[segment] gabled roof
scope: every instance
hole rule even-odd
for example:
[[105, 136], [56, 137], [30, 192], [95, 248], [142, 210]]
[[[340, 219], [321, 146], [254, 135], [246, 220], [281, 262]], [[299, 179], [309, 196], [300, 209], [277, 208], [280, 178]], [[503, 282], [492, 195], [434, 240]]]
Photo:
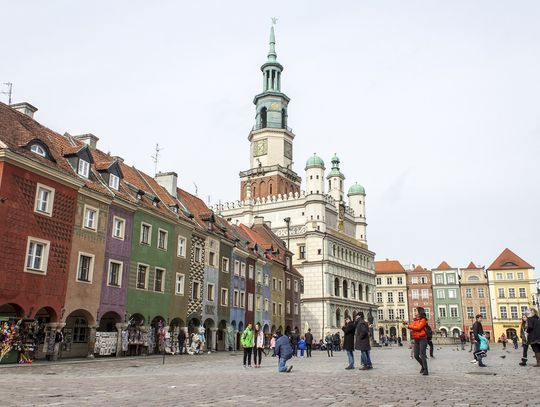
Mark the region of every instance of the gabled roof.
[[375, 267], [375, 273], [378, 274], [404, 273], [406, 272], [400, 262], [396, 260], [386, 260], [382, 261], [374, 261]]
[[478, 267], [471, 261], [466, 268], [463, 269], [471, 270], [476, 269], [480, 269], [482, 268]]
[[505, 248], [503, 251], [494, 261], [487, 269], [493, 270], [504, 269], [534, 269], [534, 267], [522, 259], [508, 248]]
[[420, 265], [418, 265], [410, 272], [431, 272]]
[[437, 266], [436, 270], [450, 270], [454, 269], [445, 261], [442, 261], [438, 267]]

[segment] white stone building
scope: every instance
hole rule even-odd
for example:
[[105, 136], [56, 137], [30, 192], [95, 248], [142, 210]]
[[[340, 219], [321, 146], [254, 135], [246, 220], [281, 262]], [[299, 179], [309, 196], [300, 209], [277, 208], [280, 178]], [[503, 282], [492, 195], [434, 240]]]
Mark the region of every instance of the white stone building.
[[294, 133], [287, 125], [287, 108], [290, 99], [281, 91], [281, 74], [283, 67], [276, 60], [274, 31], [272, 26], [270, 38], [270, 49], [267, 62], [261, 67], [263, 74], [263, 92], [255, 96], [256, 122], [248, 137], [250, 144], [250, 169], [240, 172], [241, 184], [240, 201], [213, 206], [215, 212], [234, 222], [252, 225], [256, 216], [263, 217], [275, 233], [283, 239], [294, 254], [293, 264], [303, 274], [304, 282], [302, 301], [303, 332], [310, 328], [318, 341], [327, 332], [335, 333], [340, 330], [346, 315], [353, 316], [360, 311], [377, 319], [373, 294], [375, 290], [374, 253], [368, 249], [366, 233], [365, 189], [357, 183], [350, 187], [345, 198], [345, 177], [340, 170], [340, 162], [337, 156], [332, 157], [332, 167], [328, 174], [322, 159], [315, 155], [308, 159], [305, 168], [305, 190], [301, 189], [301, 177], [292, 169]]

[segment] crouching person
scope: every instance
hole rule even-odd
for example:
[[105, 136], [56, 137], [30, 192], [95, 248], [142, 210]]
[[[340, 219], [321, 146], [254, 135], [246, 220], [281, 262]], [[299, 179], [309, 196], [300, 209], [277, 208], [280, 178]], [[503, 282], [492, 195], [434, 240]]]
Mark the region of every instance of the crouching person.
[[276, 333], [277, 337], [274, 350], [275, 354], [278, 358], [278, 372], [290, 372], [293, 367], [292, 365], [287, 368], [286, 364], [287, 360], [291, 359], [293, 355], [293, 350], [289, 339], [286, 335], [282, 335], [281, 331], [277, 330]]

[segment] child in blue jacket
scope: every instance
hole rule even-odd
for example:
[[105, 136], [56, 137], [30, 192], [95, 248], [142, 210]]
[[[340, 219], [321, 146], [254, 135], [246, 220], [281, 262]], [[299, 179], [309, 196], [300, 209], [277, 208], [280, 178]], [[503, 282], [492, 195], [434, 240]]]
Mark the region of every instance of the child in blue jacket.
[[300, 357], [303, 358], [304, 358], [304, 354], [305, 346], [306, 346], [304, 337], [302, 336], [299, 342], [298, 343], [298, 348], [300, 351]]

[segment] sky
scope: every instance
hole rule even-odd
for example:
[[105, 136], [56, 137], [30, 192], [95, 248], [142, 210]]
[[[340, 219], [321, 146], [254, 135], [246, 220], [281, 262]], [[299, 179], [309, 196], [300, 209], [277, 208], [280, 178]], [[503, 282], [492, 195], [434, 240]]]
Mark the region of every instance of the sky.
[[471, 261], [488, 267], [506, 246], [540, 269], [540, 78], [540, 1], [337, 1], [274, 1], [267, 3], [248, 1], [100, 1], [38, 1], [2, 2], [2, 40], [0, 44], [0, 83], [13, 82], [13, 102], [26, 101], [38, 107], [35, 119], [61, 134], [93, 133], [100, 138], [98, 147], [153, 175], [153, 155], [156, 143], [162, 148], [158, 164], [159, 171], [177, 171], [181, 187], [212, 203], [239, 200], [239, 171], [249, 169], [249, 132], [256, 118], [253, 97], [263, 89], [260, 67], [266, 60], [271, 17], [277, 17], [276, 33], [278, 61], [283, 64], [282, 89], [290, 98], [288, 122], [296, 135], [294, 143], [294, 169], [303, 177], [305, 161], [315, 152], [325, 160], [328, 170], [333, 153], [339, 156], [347, 188], [357, 181], [365, 187], [369, 245], [379, 259], [389, 258], [433, 268], [445, 259], [452, 267], [464, 267]]

